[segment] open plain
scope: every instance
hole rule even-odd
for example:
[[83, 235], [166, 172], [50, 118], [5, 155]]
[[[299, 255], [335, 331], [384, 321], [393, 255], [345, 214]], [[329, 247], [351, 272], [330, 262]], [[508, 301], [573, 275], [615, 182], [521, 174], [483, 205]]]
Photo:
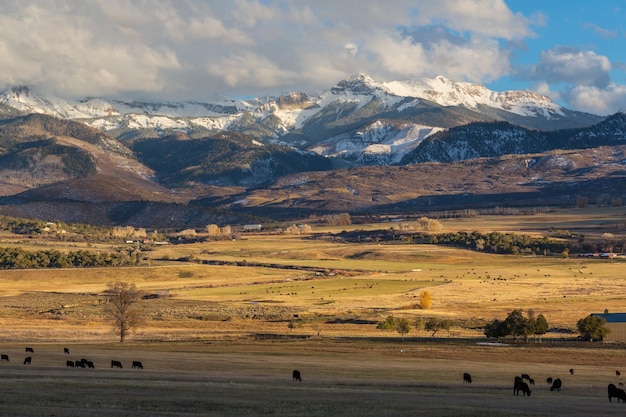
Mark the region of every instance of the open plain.
[[[350, 243], [331, 238], [340, 229], [318, 228], [312, 235], [244, 234], [234, 239], [145, 247], [141, 266], [128, 268], [0, 270], [0, 352], [11, 359], [0, 364], [0, 416], [111, 416], [124, 415], [201, 416], [337, 416], [556, 416], [623, 415], [626, 404], [607, 401], [607, 383], [620, 383], [614, 371], [626, 368], [624, 345], [580, 342], [575, 331], [576, 321], [598, 311], [626, 311], [626, 276], [622, 259], [594, 259], [562, 256], [496, 255], [445, 246], [374, 242]], [[565, 210], [521, 216], [480, 216], [470, 219], [442, 219], [443, 231], [476, 230], [548, 235], [554, 230], [585, 233], [586, 238], [623, 240], [624, 212], [622, 207], [599, 210]], [[113, 281], [127, 281], [154, 297], [136, 303], [146, 321], [121, 344], [103, 315], [104, 289]], [[530, 343], [506, 339], [499, 343], [484, 338], [481, 326], [497, 318], [504, 319], [513, 308], [545, 315], [551, 328], [548, 334]], [[2, 234], [0, 246], [18, 246], [30, 249], [113, 250], [125, 244], [67, 242]], [[414, 328], [405, 336], [375, 327], [389, 315], [410, 319], [448, 318], [452, 329], [433, 334]], [[513, 396], [513, 377], [528, 372], [535, 381], [531, 397]], [[66, 368], [66, 360], [92, 359], [96, 369]], [[398, 227], [393, 223], [343, 226], [350, 230]], [[423, 310], [418, 302], [421, 291], [432, 293], [432, 307]], [[546, 377], [563, 379], [563, 391], [551, 392]], [[292, 382], [291, 370], [301, 370], [303, 382]], [[110, 360], [122, 361], [124, 369], [110, 369]], [[463, 372], [472, 374], [473, 384], [462, 384]], [[130, 369], [132, 360], [141, 360], [145, 369]], [[31, 356], [31, 365], [23, 364], [24, 357]]]

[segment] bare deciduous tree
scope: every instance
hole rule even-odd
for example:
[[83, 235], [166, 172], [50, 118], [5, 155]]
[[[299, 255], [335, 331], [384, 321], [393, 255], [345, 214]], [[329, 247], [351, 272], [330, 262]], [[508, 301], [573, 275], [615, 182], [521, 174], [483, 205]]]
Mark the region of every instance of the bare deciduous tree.
[[120, 343], [124, 342], [126, 335], [132, 330], [140, 326], [143, 322], [143, 318], [138, 310], [132, 307], [143, 297], [143, 292], [137, 289], [135, 285], [125, 282], [117, 282], [108, 284], [105, 294], [107, 301], [105, 305], [105, 314], [110, 320], [116, 332], [120, 337]]

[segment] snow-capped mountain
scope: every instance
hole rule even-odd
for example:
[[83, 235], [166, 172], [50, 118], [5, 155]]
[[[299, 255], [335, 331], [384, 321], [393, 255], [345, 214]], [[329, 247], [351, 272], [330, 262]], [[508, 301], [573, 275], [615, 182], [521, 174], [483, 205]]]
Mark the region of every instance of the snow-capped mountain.
[[228, 131], [251, 135], [261, 143], [278, 143], [327, 156], [339, 157], [358, 165], [377, 165], [397, 162], [428, 136], [441, 130], [477, 121], [501, 120], [532, 129], [547, 130], [588, 126], [601, 121], [600, 117], [568, 110], [554, 103], [546, 96], [524, 91], [494, 92], [479, 84], [452, 81], [440, 76], [432, 79], [380, 82], [360, 73], [339, 83], [315, 97], [301, 93], [292, 93], [277, 97], [267, 97], [248, 100], [239, 100], [217, 95], [204, 101], [152, 102], [92, 97], [74, 101], [39, 95], [24, 87], [13, 87], [0, 94], [0, 104], [25, 113], [40, 113], [81, 122], [107, 132], [123, 142], [138, 138], [163, 137], [174, 132], [183, 132], [191, 137], [202, 138], [214, 133]]

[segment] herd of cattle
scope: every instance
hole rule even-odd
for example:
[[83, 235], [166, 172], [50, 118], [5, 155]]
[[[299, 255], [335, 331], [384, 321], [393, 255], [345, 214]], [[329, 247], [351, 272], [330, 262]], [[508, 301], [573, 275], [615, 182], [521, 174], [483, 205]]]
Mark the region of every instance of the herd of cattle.
[[[530, 386], [535, 384], [534, 380], [527, 374], [521, 374], [521, 376], [515, 376], [514, 379], [513, 394], [518, 396], [521, 391], [524, 396], [530, 396], [531, 394]], [[623, 388], [618, 388], [615, 384], [611, 383], [608, 386], [608, 398], [611, 403], [613, 398], [617, 398], [617, 402], [621, 402], [626, 403], [626, 392]], [[547, 377], [546, 382], [551, 385], [550, 387], [550, 391], [561, 391], [562, 385], [562, 380], [559, 378], [554, 379], [551, 377]], [[472, 376], [468, 373], [463, 373], [463, 383], [472, 383]], [[615, 372], [617, 378], [621, 378], [620, 370]], [[570, 368], [570, 374], [574, 375], [574, 370]], [[624, 386], [620, 381], [619, 386]]]
[[[531, 396], [530, 385], [535, 385], [535, 381], [527, 374], [521, 374], [521, 376], [514, 376], [513, 394], [518, 396], [521, 391], [524, 396]], [[626, 403], [626, 391], [612, 383], [608, 384], [608, 398], [611, 403], [613, 398], [617, 398], [617, 402], [621, 402]], [[79, 368], [95, 368], [93, 361], [83, 358], [79, 360], [66, 360], [66, 367]], [[563, 381], [559, 378], [554, 379], [549, 377], [545, 380], [550, 386], [550, 391], [561, 391]], [[302, 382], [301, 372], [293, 369], [292, 376], [293, 381]], [[111, 360], [111, 368], [123, 368], [122, 362], [117, 360]], [[143, 364], [139, 361], [133, 360], [131, 367], [134, 369], [143, 369]], [[472, 383], [472, 376], [467, 372], [463, 374], [463, 383]], [[9, 362], [9, 356], [6, 354], [0, 354], [0, 362]], [[26, 356], [23, 363], [29, 366], [32, 362], [32, 356]], [[30, 347], [25, 348], [26, 353], [34, 353], [34, 349]], [[70, 353], [68, 348], [64, 348], [64, 354], [69, 355]], [[617, 378], [621, 378], [620, 370], [615, 372]], [[570, 374], [574, 375], [574, 369], [569, 369]], [[623, 385], [620, 381], [619, 386]]]
[[[84, 358], [79, 359], [81, 360], [66, 360], [66, 367], [77, 368], [95, 368], [94, 362]], [[142, 362], [133, 360], [131, 368], [136, 369], [143, 369], [143, 365]], [[111, 360], [111, 368], [123, 368], [122, 362], [115, 360]], [[0, 354], [0, 362], [9, 362], [9, 358], [8, 354]], [[26, 365], [30, 365], [32, 362], [32, 356], [25, 356], [23, 363]], [[31, 347], [26, 347], [25, 349], [26, 353], [34, 353], [34, 349]], [[64, 354], [69, 355], [70, 353], [69, 348], [64, 348]]]

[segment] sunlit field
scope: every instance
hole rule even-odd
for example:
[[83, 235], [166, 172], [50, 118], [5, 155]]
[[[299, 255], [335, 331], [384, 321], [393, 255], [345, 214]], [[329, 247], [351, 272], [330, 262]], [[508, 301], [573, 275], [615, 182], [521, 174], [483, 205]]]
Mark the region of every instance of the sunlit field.
[[[480, 326], [497, 318], [503, 318], [514, 308], [545, 315], [552, 328], [573, 329], [577, 320], [595, 312], [626, 311], [626, 276], [622, 259], [565, 258], [556, 254], [549, 256], [496, 255], [444, 246], [390, 243], [348, 243], [325, 237], [337, 231], [397, 227], [396, 221], [370, 224], [314, 229], [312, 235], [295, 236], [271, 233], [241, 234], [239, 238], [190, 244], [156, 246], [145, 252], [141, 267], [0, 271], [0, 320], [12, 323], [10, 338], [19, 337], [19, 328], [23, 326], [29, 338], [38, 338], [32, 328], [40, 324], [45, 338], [58, 328], [60, 339], [67, 328], [87, 321], [95, 338], [108, 338], [107, 325], [102, 316], [102, 292], [110, 282], [123, 281], [133, 283], [145, 292], [158, 294], [160, 298], [140, 301], [139, 307], [145, 311], [147, 321], [136, 337], [168, 340], [168, 331], [176, 341], [191, 328], [197, 329], [194, 337], [209, 338], [219, 328], [221, 337], [265, 333], [390, 336], [376, 329], [376, 324], [390, 314], [411, 319], [437, 317], [452, 319], [451, 335], [481, 335]], [[615, 241], [623, 240], [624, 211], [621, 207], [590, 210], [567, 210], [529, 215], [492, 215], [441, 220], [443, 231], [475, 230], [549, 234], [555, 230], [584, 231], [587, 239], [599, 239], [610, 230]], [[113, 250], [121, 244], [89, 245], [71, 242], [64, 245], [66, 250]], [[61, 243], [29, 238], [21, 247], [30, 249], [62, 247]], [[422, 290], [432, 294], [432, 306], [421, 310], [418, 300]], [[17, 237], [4, 234], [0, 245], [16, 245]]]
[[[313, 235], [291, 236], [272, 233], [242, 234], [236, 239], [179, 245], [162, 245], [144, 251], [140, 267], [0, 271], [0, 351], [12, 360], [0, 363], [0, 415], [112, 416], [116, 415], [215, 416], [297, 415], [390, 416], [423, 415], [433, 416], [622, 415], [625, 405], [607, 401], [606, 385], [619, 382], [614, 371], [625, 366], [623, 345], [576, 341], [576, 321], [598, 311], [626, 312], [626, 275], [622, 258], [604, 259], [551, 256], [494, 255], [444, 246], [391, 243], [347, 243], [327, 237], [339, 231], [398, 227], [396, 222], [313, 228]], [[585, 212], [573, 210], [538, 214], [442, 219], [443, 231], [506, 231], [549, 236], [554, 230], [584, 233], [587, 239], [601, 239], [610, 232], [616, 241], [623, 240], [624, 209], [607, 208]], [[103, 314], [104, 292], [109, 282], [128, 281], [154, 297], [136, 303], [146, 321], [121, 344]], [[485, 338], [481, 326], [495, 319], [504, 319], [513, 308], [545, 315], [552, 330], [539, 341], [527, 343], [505, 339], [501, 345]], [[414, 328], [407, 334], [379, 330], [376, 325], [390, 315], [415, 319], [450, 318], [452, 328], [435, 334]], [[0, 246], [18, 245], [33, 251], [53, 247], [62, 250], [112, 250], [125, 245], [52, 242], [2, 234]], [[512, 396], [513, 376], [529, 372], [535, 380], [531, 397]], [[96, 369], [66, 368], [66, 360], [93, 359]], [[546, 377], [561, 377], [564, 390], [552, 393]], [[432, 294], [432, 305], [427, 310], [418, 305], [421, 291]], [[26, 345], [34, 348], [31, 365], [23, 364]], [[303, 382], [292, 382], [291, 370], [302, 370]], [[123, 361], [125, 369], [110, 369], [112, 359]], [[472, 385], [462, 383], [462, 372], [472, 373]], [[133, 360], [141, 360], [145, 369], [129, 369]], [[28, 392], [28, 402], [19, 394]]]

